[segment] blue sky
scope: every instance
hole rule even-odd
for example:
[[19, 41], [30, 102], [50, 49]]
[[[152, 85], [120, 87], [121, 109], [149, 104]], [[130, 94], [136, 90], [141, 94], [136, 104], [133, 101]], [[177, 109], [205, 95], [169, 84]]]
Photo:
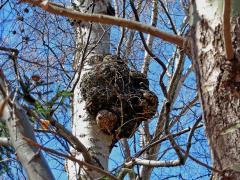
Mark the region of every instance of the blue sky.
[[[48, 88], [45, 86], [39, 88], [39, 91], [53, 90], [53, 92], [48, 94], [48, 97], [44, 96], [45, 100], [49, 98], [55, 94], [57, 87], [64, 89], [68, 86], [69, 79], [66, 75], [62, 75], [61, 67], [51, 60], [55, 55], [42, 43], [43, 39], [58, 55], [64, 55], [63, 51], [70, 50], [63, 62], [66, 70], [72, 75], [73, 73], [71, 66], [72, 56], [73, 52], [70, 51], [73, 45], [73, 31], [68, 29], [72, 28], [69, 24], [66, 18], [57, 17], [53, 15], [47, 17], [43, 14], [34, 18], [36, 14], [42, 12], [37, 8], [32, 8], [22, 4], [20, 9], [7, 5], [0, 12], [0, 45], [4, 45], [16, 48], [20, 50], [20, 58], [19, 63], [22, 67], [21, 71], [29, 69], [26, 74], [29, 78], [34, 74], [40, 74], [45, 81], [54, 81]], [[199, 179], [209, 179], [203, 174], [208, 174], [211, 172], [189, 159], [184, 166], [172, 168], [156, 168], [153, 173], [151, 179], [156, 179], [171, 176], [167, 179], [193, 179], [199, 177]], [[204, 156], [209, 153], [207, 142], [204, 133], [204, 129], [196, 130], [195, 135], [193, 139], [194, 145], [190, 152], [198, 157], [203, 162], [209, 164], [211, 163], [210, 159]], [[183, 106], [196, 95], [196, 86], [194, 73], [191, 73], [186, 81], [174, 106], [176, 109]], [[162, 71], [160, 66], [156, 62], [152, 61], [150, 65], [150, 71], [148, 76], [150, 80], [150, 88], [159, 96], [159, 109], [160, 109], [163, 98], [158, 82], [159, 75]], [[153, 48], [153, 52], [165, 62], [170, 57], [175, 49], [174, 45], [164, 44], [160, 39], [155, 39]], [[201, 110], [199, 104], [188, 112], [177, 125], [172, 128], [175, 133], [178, 129], [183, 129], [192, 125], [195, 118], [201, 114]], [[48, 161], [56, 178], [59, 179], [67, 179], [67, 175], [63, 170], [64, 159], [58, 159], [45, 155]], [[114, 148], [110, 156], [109, 165], [110, 171], [124, 162], [119, 144], [118, 148]], [[47, 147], [56, 147], [57, 151], [66, 152], [62, 145], [56, 139], [49, 139], [45, 136], [39, 134], [39, 142], [43, 142]], [[61, 107], [57, 113], [57, 119], [69, 129], [71, 129], [69, 121], [71, 117], [71, 112]], [[0, 52], [1, 62], [9, 80], [14, 80], [15, 75], [13, 74], [11, 62], [7, 62], [7, 56], [2, 52]], [[171, 13], [177, 26], [180, 26], [183, 18], [183, 14], [180, 10], [179, 4], [172, 4], [173, 11]], [[130, 57], [140, 70], [144, 53], [143, 49], [139, 50], [137, 45], [132, 49], [137, 52], [134, 57], [132, 54]], [[111, 41], [115, 44], [120, 38], [120, 31], [118, 27], [112, 27]], [[161, 159], [176, 159], [175, 153], [170, 149]], [[44, 65], [35, 67], [30, 63], [25, 62], [32, 53], [34, 62], [38, 62]], [[170, 145], [166, 140], [161, 146], [160, 152], [164, 152]], [[171, 32], [163, 23], [158, 23], [158, 28], [164, 31]], [[149, 125], [152, 133], [156, 125], [156, 119], [153, 119]], [[179, 144], [185, 142], [187, 135], [183, 135], [177, 139]], [[129, 141], [132, 152], [132, 156], [134, 153], [133, 148], [134, 136]], [[16, 21], [16, 17], [23, 14], [24, 16], [24, 21]], [[189, 67], [191, 61], [186, 58], [184, 68]], [[49, 33], [49, 36], [43, 35], [41, 40], [41, 35], [38, 30]], [[141, 44], [138, 34], [135, 40], [136, 44]], [[24, 43], [23, 40], [30, 35], [29, 43]], [[31, 51], [37, 49], [36, 57]], [[29, 9], [30, 13], [24, 13], [25, 8]], [[172, 112], [172, 116], [180, 111], [177, 110]], [[138, 139], [139, 136], [137, 132], [134, 138]], [[166, 16], [161, 16], [163, 22]], [[58, 47], [59, 42], [62, 42], [61, 47]], [[38, 29], [35, 29], [30, 25], [32, 24]], [[51, 65], [51, 68], [47, 68], [47, 65]], [[137, 150], [139, 150], [138, 144], [136, 144]], [[114, 46], [111, 51], [114, 53]], [[168, 78], [164, 78], [166, 83]], [[69, 33], [63, 33], [64, 31]], [[48, 20], [43, 20], [45, 18]]]

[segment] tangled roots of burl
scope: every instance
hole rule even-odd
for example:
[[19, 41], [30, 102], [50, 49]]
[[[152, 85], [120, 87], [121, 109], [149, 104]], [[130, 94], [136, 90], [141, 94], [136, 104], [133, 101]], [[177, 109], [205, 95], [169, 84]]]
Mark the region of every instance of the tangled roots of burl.
[[88, 63], [93, 65], [93, 69], [82, 77], [81, 84], [81, 91], [83, 98], [86, 102], [86, 107], [89, 113], [95, 117], [98, 125], [105, 134], [113, 135], [115, 139], [128, 138], [135, 132], [140, 123], [153, 117], [156, 112], [158, 104], [157, 96], [149, 90], [149, 83], [147, 78], [142, 73], [135, 71], [131, 71], [124, 61], [112, 55], [108, 55], [104, 57], [96, 56], [88, 60]]

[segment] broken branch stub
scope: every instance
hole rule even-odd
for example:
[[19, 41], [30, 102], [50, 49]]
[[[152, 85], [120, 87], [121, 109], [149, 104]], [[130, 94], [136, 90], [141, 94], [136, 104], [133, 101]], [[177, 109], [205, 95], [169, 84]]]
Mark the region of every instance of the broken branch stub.
[[158, 98], [153, 92], [149, 90], [149, 83], [147, 77], [137, 71], [132, 71], [122, 59], [112, 55], [108, 55], [103, 57], [93, 57], [89, 59], [87, 63], [93, 64], [93, 69], [84, 75], [81, 82], [81, 92], [87, 105], [86, 108], [89, 113], [95, 117], [98, 125], [102, 131], [109, 135], [113, 135], [116, 140], [123, 138], [129, 138], [134, 133], [136, 129], [142, 121], [146, 121], [154, 116], [156, 112], [158, 104]]

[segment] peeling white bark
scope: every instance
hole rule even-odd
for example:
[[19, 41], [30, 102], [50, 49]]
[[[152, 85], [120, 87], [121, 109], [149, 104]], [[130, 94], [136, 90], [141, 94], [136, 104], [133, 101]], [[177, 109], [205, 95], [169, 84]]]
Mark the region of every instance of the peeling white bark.
[[[110, 147], [112, 143], [112, 137], [103, 133], [97, 125], [95, 118], [88, 113], [86, 109], [86, 103], [83, 98], [80, 90], [81, 86], [81, 82], [83, 75], [90, 71], [94, 64], [86, 63], [90, 58], [97, 55], [105, 55], [110, 53], [110, 42], [109, 27], [105, 25], [97, 24], [90, 25], [89, 23], [81, 22], [79, 26], [76, 29], [76, 44], [77, 50], [75, 56], [75, 61], [79, 68], [75, 68], [81, 71], [80, 79], [77, 83], [74, 90], [73, 101], [73, 110], [72, 131], [75, 136], [82, 142], [89, 151], [91, 155], [94, 162], [90, 162], [106, 170], [108, 169], [108, 160], [110, 151]], [[103, 176], [93, 171], [88, 171], [85, 167], [80, 167], [75, 163], [67, 160], [67, 169], [70, 180], [78, 179], [80, 177], [86, 179], [95, 179]], [[76, 0], [77, 7], [79, 7], [79, 10], [83, 12], [87, 11], [89, 13], [93, 12], [96, 13], [106, 14], [109, 1], [101, 0], [103, 1], [96, 1], [96, 4], [87, 10], [85, 9], [92, 4], [92, 0], [86, 0], [81, 6]], [[84, 160], [81, 153], [71, 149], [72, 153], [74, 154], [76, 159]], [[81, 62], [83, 66], [81, 68]], [[84, 62], [82, 63], [82, 59]]]
[[234, 166], [240, 163], [240, 158], [239, 154], [240, 146], [240, 142], [239, 138], [240, 134], [239, 128], [234, 128], [236, 129], [225, 134], [225, 131], [239, 123], [240, 115], [239, 106], [240, 108], [240, 95], [239, 86], [240, 82], [237, 78], [240, 73], [240, 56], [238, 52], [240, 45], [239, 32], [240, 34], [239, 15], [240, 9], [238, 4], [239, 0], [232, 0], [232, 3], [236, 6], [232, 6], [231, 17], [231, 33], [232, 37], [227, 37], [231, 40], [230, 45], [232, 45], [235, 55], [234, 59], [229, 59], [226, 52], [225, 45], [225, 39], [223, 19], [223, 6], [226, 1], [220, 0], [214, 0], [210, 1], [206, 0], [200, 1], [192, 1], [191, 7], [192, 25], [192, 55], [198, 83], [199, 96], [201, 101], [205, 123], [207, 136], [212, 153], [213, 165], [214, 168], [222, 172], [223, 173], [213, 172], [212, 179], [216, 180], [221, 179], [239, 179], [240, 172]]

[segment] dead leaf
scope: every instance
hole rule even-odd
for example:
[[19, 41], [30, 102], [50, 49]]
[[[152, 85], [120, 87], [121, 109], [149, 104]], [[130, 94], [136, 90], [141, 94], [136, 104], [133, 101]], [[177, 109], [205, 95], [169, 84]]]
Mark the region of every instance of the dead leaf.
[[41, 119], [40, 124], [43, 129], [46, 130], [49, 128], [50, 122], [49, 120]]

